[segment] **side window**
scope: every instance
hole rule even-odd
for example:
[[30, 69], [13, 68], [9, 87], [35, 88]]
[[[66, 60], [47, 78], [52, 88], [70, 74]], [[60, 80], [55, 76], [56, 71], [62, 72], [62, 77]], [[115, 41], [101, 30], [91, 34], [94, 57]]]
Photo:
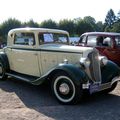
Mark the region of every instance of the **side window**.
[[88, 36], [87, 41], [87, 45], [90, 46], [96, 46], [97, 44], [97, 36]]
[[16, 33], [15, 36], [14, 40], [14, 44], [19, 45], [30, 45], [30, 46], [35, 44], [35, 40], [34, 35], [33, 33]]

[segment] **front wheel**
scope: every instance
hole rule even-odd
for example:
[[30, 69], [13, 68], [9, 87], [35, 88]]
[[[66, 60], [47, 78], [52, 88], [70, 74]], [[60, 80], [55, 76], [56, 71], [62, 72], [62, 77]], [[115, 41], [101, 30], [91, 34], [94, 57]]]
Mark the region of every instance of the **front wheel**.
[[75, 104], [79, 102], [81, 100], [83, 92], [81, 83], [80, 85], [76, 85], [72, 78], [68, 75], [65, 73], [61, 72], [61, 73], [56, 74], [53, 79], [52, 84], [52, 90], [55, 96], [61, 103], [66, 104]]

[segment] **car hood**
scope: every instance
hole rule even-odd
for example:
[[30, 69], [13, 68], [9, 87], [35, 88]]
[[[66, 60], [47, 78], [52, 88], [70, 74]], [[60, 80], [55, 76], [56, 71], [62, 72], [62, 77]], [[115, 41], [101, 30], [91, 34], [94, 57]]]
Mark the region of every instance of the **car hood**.
[[46, 51], [50, 51], [63, 52], [69, 52], [82, 53], [89, 52], [93, 51], [93, 48], [91, 47], [81, 47], [68, 45], [56, 44], [43, 44], [45, 45], [40, 45], [40, 47], [39, 48], [44, 51], [45, 50]]

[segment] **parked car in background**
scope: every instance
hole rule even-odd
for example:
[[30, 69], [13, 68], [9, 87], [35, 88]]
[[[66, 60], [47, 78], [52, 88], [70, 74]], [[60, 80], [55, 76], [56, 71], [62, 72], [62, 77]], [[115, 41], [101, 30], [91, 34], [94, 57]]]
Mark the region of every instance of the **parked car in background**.
[[98, 50], [91, 47], [85, 47], [69, 46], [69, 36], [68, 32], [61, 30], [52, 29], [34, 28], [20, 28], [14, 29], [9, 31], [8, 35], [7, 46], [3, 48], [3, 50], [0, 54], [0, 80], [5, 80], [9, 76], [13, 77], [20, 80], [25, 81], [34, 85], [39, 85], [47, 81], [51, 87], [53, 93], [56, 98], [61, 102], [65, 104], [71, 104], [79, 102], [81, 100], [85, 90], [89, 91], [91, 94], [95, 92], [103, 91], [108, 92], [112, 91], [116, 86], [118, 81], [120, 80], [120, 68], [115, 64], [104, 58], [104, 56], [99, 56]]
[[120, 66], [120, 33], [116, 33], [104, 32], [89, 32], [82, 34], [80, 37], [80, 39], [78, 43], [79, 46], [92, 47], [94, 47], [98, 49], [100, 54], [105, 56], [110, 60], [114, 62]]

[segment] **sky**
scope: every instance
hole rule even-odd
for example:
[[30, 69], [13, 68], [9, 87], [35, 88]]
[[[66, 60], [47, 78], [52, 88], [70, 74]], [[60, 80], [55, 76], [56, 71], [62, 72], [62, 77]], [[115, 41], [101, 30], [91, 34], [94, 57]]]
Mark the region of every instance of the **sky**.
[[117, 16], [117, 14], [120, 9], [120, 0], [0, 0], [0, 24], [9, 18], [15, 18], [21, 21], [22, 22], [26, 22], [30, 20], [31, 19], [35, 20], [34, 21], [39, 23], [45, 20], [51, 19], [57, 22], [59, 22], [59, 20], [66, 19], [70, 19], [79, 18], [79, 17], [83, 18], [86, 16], [90, 16], [94, 18], [95, 18], [96, 21], [102, 21], [104, 22], [107, 12], [111, 9], [113, 9], [114, 12]]

